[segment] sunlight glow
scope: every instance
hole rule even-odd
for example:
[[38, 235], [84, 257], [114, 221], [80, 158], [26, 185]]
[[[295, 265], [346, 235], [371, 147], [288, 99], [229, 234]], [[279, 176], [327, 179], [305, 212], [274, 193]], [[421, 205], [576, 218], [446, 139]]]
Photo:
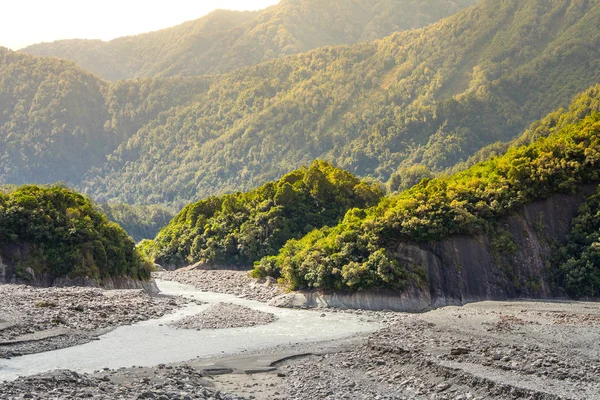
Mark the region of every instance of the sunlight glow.
[[101, 1], [77, 0], [8, 0], [3, 3], [3, 10], [0, 16], [0, 45], [15, 50], [35, 43], [77, 38], [110, 40], [117, 37], [144, 33], [173, 26], [189, 20], [197, 19], [217, 9], [246, 10], [259, 10], [278, 3], [279, 0], [157, 0], [105, 0]]

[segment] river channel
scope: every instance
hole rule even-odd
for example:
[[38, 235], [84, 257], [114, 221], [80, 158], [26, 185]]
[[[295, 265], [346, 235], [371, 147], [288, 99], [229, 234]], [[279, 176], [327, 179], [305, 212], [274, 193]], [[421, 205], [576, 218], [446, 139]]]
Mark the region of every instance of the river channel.
[[[161, 318], [120, 327], [102, 336], [98, 340], [81, 345], [53, 351], [0, 360], [0, 380], [11, 380], [21, 376], [31, 375], [58, 369], [67, 369], [79, 372], [92, 372], [99, 369], [154, 365], [187, 361], [196, 358], [205, 358], [239, 353], [243, 351], [255, 351], [276, 346], [339, 339], [357, 334], [375, 331], [382, 326], [363, 316], [347, 313], [327, 313], [325, 317], [318, 311], [276, 308], [260, 302], [239, 298], [231, 295], [199, 291], [190, 286], [168, 281], [156, 281], [162, 293], [169, 295], [178, 295], [208, 303], [203, 305], [191, 304]], [[200, 331], [174, 328], [168, 324], [186, 316], [194, 315], [218, 302], [232, 303], [275, 314], [278, 320], [267, 325], [251, 327]]]

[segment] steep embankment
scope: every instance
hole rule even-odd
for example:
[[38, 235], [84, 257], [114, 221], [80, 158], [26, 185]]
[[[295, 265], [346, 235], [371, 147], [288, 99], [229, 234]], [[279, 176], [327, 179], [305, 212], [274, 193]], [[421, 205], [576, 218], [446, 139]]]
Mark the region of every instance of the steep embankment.
[[398, 31], [419, 28], [439, 20], [475, 3], [477, 0], [436, 0], [427, 2], [412, 0], [337, 0], [324, 2], [316, 0], [282, 0], [279, 4], [261, 11], [245, 12], [218, 10], [202, 18], [160, 31], [115, 39], [109, 42], [97, 40], [64, 40], [33, 45], [21, 51], [40, 56], [52, 56], [72, 60], [82, 67], [110, 80], [146, 77], [191, 76], [222, 73], [275, 58], [308, 51], [322, 46], [348, 44], [381, 38]]
[[8, 194], [0, 193], [0, 282], [23, 282], [40, 286], [79, 284], [80, 285], [100, 285], [110, 288], [139, 288], [154, 289], [153, 285], [150, 281], [150, 265], [138, 254], [133, 241], [118, 225], [108, 221], [104, 215], [99, 213], [88, 199], [70, 190], [59, 187], [42, 188], [35, 186], [24, 186]]
[[[592, 262], [597, 255], [593, 238], [599, 231], [597, 224], [580, 225], [598, 214], [598, 201], [589, 200], [583, 209], [587, 218], [573, 222], [586, 198], [595, 191], [600, 177], [600, 86], [595, 86], [577, 98], [569, 111], [556, 112], [543, 122], [553, 121], [547, 130], [537, 130], [540, 137], [530, 144], [512, 148], [503, 156], [491, 159], [456, 175], [424, 181], [412, 189], [381, 201], [378, 206], [365, 210], [350, 210], [340, 225], [315, 231], [299, 241], [292, 240], [283, 247], [278, 256], [263, 259], [254, 270], [257, 276], [271, 275], [279, 277], [293, 289], [321, 289], [345, 292], [385, 289], [403, 294], [411, 310], [478, 300], [523, 297], [545, 298], [565, 295], [565, 289], [573, 296], [598, 296], [600, 292], [598, 264]], [[553, 256], [553, 243], [569, 246], [575, 243], [591, 262], [582, 266], [568, 260], [570, 253], [560, 266]]]

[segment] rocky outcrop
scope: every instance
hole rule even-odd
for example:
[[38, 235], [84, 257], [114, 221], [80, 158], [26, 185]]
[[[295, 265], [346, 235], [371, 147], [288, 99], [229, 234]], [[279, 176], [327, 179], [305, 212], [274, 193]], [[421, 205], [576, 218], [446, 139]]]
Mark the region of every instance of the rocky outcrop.
[[563, 295], [552, 290], [549, 281], [547, 262], [550, 256], [552, 243], [563, 241], [570, 231], [572, 221], [586, 197], [595, 192], [597, 185], [590, 185], [582, 188], [578, 194], [558, 195], [525, 206], [519, 211], [501, 221], [496, 231], [486, 235], [472, 236], [456, 236], [440, 242], [421, 244], [400, 243], [393, 254], [397, 260], [412, 268], [422, 268], [428, 276], [428, 284], [421, 289], [431, 295], [431, 307], [466, 304], [470, 302], [486, 300], [502, 300], [512, 298], [532, 298], [545, 299]]
[[518, 298], [546, 299], [565, 296], [551, 287], [547, 264], [553, 243], [564, 241], [571, 228], [571, 223], [585, 199], [596, 191], [598, 185], [585, 185], [577, 194], [557, 195], [525, 206], [500, 222], [497, 231], [485, 235], [473, 236], [455, 236], [442, 241], [430, 243], [418, 243], [400, 242], [392, 252], [396, 260], [410, 270], [424, 272], [428, 279], [421, 285], [413, 286], [403, 293], [372, 291], [349, 293], [296, 292], [279, 296], [271, 301], [272, 305], [283, 307], [327, 307], [418, 312], [449, 305], [461, 305], [482, 300], [502, 300]]
[[7, 280], [7, 276], [9, 275], [8, 266], [4, 264], [2, 257], [0, 255], [0, 283], [8, 281]]

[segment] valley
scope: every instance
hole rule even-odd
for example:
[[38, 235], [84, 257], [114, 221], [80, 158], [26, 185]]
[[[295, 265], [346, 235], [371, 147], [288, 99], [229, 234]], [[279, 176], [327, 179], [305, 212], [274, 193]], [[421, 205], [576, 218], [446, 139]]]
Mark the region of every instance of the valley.
[[[224, 11], [216, 1], [201, 2], [202, 16], [167, 3], [160, 14], [151, 7], [117, 7], [95, 40], [76, 24], [95, 7], [111, 8], [110, 1], [66, 6], [58, 0], [34, 23], [18, 2], [7, 4], [4, 14], [24, 25], [39, 41], [9, 40], [0, 32], [0, 400], [26, 399], [429, 400], [600, 400], [600, 0], [282, 0], [266, 8], [262, 0], [245, 0]], [[179, 18], [157, 31], [116, 38], [118, 22], [166, 21], [171, 12]], [[59, 34], [60, 40], [50, 42], [53, 18], [65, 16], [84, 40]], [[1, 47], [15, 42], [37, 43], [20, 50]]]

